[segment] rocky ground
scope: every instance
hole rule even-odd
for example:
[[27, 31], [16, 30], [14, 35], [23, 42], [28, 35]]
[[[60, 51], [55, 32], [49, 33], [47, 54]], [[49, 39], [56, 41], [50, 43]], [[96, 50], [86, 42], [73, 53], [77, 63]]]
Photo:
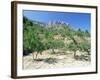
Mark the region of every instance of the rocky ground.
[[[56, 68], [71, 67], [86, 66], [88, 66], [90, 63], [90, 61], [82, 60], [78, 60], [74, 59], [73, 54], [71, 53], [66, 53], [68, 54], [62, 53], [58, 53], [52, 54], [51, 55], [50, 50], [46, 50], [48, 51], [44, 51], [41, 56], [39, 53], [38, 58], [39, 59], [34, 59], [33, 61], [33, 57], [32, 53], [28, 55], [23, 57], [23, 69], [43, 69], [43, 68], [45, 69], [48, 68], [46, 69], [51, 68]], [[33, 54], [37, 54], [35, 53], [37, 52], [33, 53]]]

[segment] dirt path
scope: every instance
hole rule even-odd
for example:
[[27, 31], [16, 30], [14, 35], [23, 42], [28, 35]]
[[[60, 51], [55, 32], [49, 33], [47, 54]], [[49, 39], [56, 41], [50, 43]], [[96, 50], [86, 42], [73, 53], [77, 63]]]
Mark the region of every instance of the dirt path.
[[86, 66], [90, 64], [90, 61], [80, 60], [76, 60], [73, 58], [73, 54], [50, 54], [49, 52], [45, 51], [44, 51], [42, 55], [38, 55], [38, 59], [37, 60], [33, 60], [33, 58], [32, 54], [28, 55], [29, 56], [24, 56], [23, 59], [23, 69], [43, 69], [43, 68], [45, 69], [48, 68], [46, 69], [51, 68], [56, 68], [71, 67]]

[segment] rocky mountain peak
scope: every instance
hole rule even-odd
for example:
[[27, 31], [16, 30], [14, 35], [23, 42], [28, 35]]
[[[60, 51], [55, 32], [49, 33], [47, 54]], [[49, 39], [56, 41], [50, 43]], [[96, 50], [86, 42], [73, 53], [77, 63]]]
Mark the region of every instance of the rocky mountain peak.
[[62, 21], [50, 21], [46, 24], [46, 28], [55, 29], [62, 29], [70, 27], [70, 24], [68, 23], [66, 23]]

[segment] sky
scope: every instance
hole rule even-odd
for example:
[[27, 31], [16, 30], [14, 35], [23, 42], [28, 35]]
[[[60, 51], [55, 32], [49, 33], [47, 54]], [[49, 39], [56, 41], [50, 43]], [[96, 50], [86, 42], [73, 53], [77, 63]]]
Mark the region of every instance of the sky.
[[62, 21], [66, 23], [69, 23], [70, 24], [72, 28], [76, 29], [76, 30], [80, 28], [80, 29], [84, 31], [85, 30], [86, 30], [90, 31], [91, 23], [91, 14], [89, 13], [80, 13], [76, 12], [78, 13], [72, 12], [59, 12], [45, 11], [40, 11], [28, 10], [24, 10], [23, 12], [23, 16], [27, 17], [28, 19], [37, 21], [45, 23], [48, 23], [50, 21]]

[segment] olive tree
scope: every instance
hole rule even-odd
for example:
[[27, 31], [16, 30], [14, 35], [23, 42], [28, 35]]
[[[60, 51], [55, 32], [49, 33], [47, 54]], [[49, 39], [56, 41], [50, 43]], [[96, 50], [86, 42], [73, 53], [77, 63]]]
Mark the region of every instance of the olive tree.
[[80, 50], [88, 53], [89, 56], [90, 52], [91, 44], [90, 43], [85, 41], [85, 42], [80, 43], [79, 46]]
[[68, 44], [67, 43], [66, 49], [74, 52], [74, 59], [76, 56], [76, 51], [78, 50], [78, 46], [73, 42]]

